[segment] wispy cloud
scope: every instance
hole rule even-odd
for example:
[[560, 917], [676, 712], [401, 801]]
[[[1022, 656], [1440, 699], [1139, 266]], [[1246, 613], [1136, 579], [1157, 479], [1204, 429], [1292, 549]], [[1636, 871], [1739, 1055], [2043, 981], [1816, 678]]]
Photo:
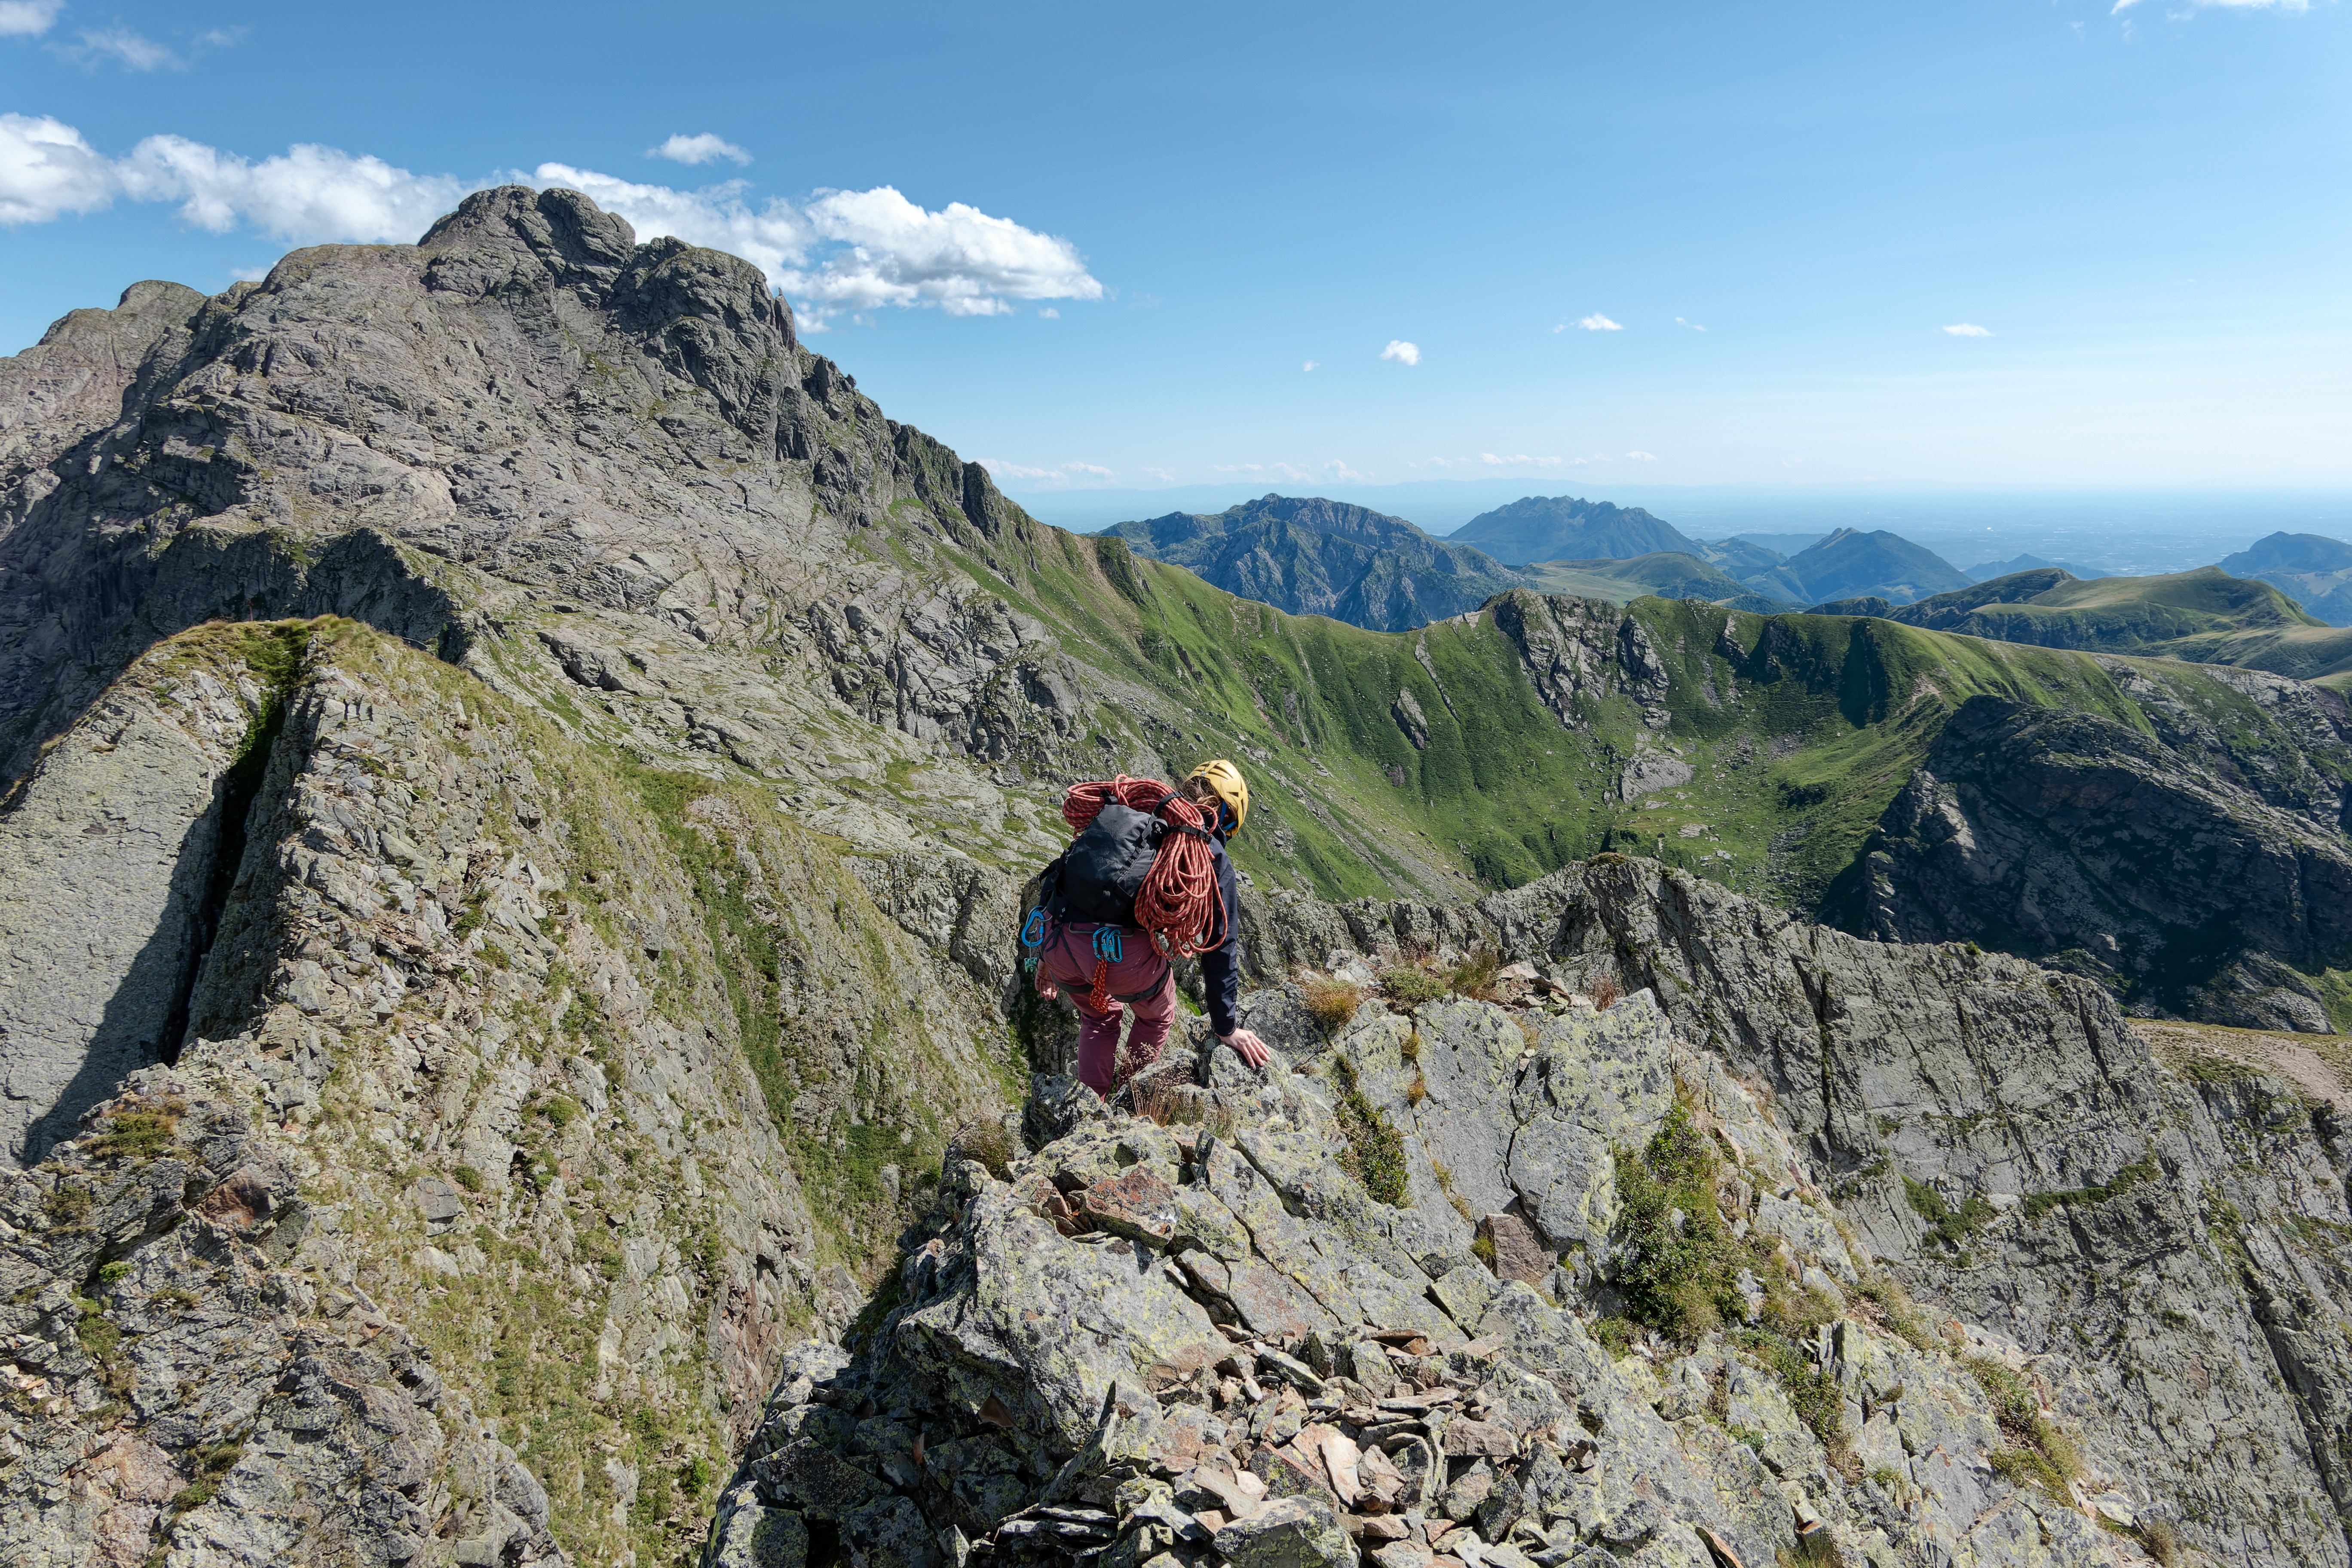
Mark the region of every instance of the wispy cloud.
[[1364, 475], [1349, 467], [1344, 460], [1333, 459], [1324, 464], [1324, 474], [1326, 478], [1337, 480], [1362, 482], [1365, 479]]
[[1057, 308], [1051, 307], [1045, 307], [1038, 310], [1037, 314], [1041, 319], [1055, 320], [1060, 319], [1060, 313]]
[[1659, 460], [1655, 456], [1645, 451], [1636, 450], [1627, 451], [1625, 457], [1630, 459], [1645, 462], [1654, 462]]
[[1421, 362], [1422, 352], [1417, 345], [1410, 342], [1400, 340], [1391, 340], [1378, 357], [1383, 361], [1397, 361], [1408, 366], [1417, 365]]
[[1040, 484], [1064, 485], [1071, 482], [1073, 476], [1108, 479], [1115, 477], [1115, 471], [1110, 468], [1076, 460], [1066, 462], [1055, 468], [1038, 468], [1012, 463], [998, 458], [982, 457], [976, 460], [1001, 482], [1007, 479], [1022, 480]]
[[1303, 362], [1302, 368], [1303, 373], [1311, 373], [1318, 368], [1318, 362], [1309, 359]]
[[1602, 314], [1597, 312], [1580, 319], [1573, 323], [1576, 327], [1591, 331], [1616, 331], [1624, 330], [1622, 324]]
[[1213, 471], [1219, 473], [1233, 473], [1241, 472], [1256, 473], [1265, 471], [1262, 465], [1252, 463], [1231, 465], [1213, 465]]
[[723, 158], [740, 165], [748, 165], [753, 159], [748, 151], [710, 132], [693, 134], [674, 133], [659, 145], [647, 151], [646, 156], [667, 160], [688, 165], [698, 165]]
[[1688, 321], [1684, 318], [1677, 316], [1675, 320], [1676, 324], [1686, 328], [1691, 331], [1705, 333], [1707, 330], [1704, 325]]
[[1176, 478], [1175, 472], [1171, 469], [1165, 468], [1146, 466], [1139, 470], [1150, 477], [1164, 483], [1172, 482]]
[[1014, 479], [1053, 481], [1062, 481], [1066, 478], [1054, 469], [1026, 467], [987, 457], [982, 457], [976, 459], [990, 474], [1000, 481], [1008, 479]]
[[120, 23], [110, 27], [81, 31], [79, 44], [63, 51], [86, 64], [109, 59], [131, 71], [145, 72], [165, 68], [185, 69], [185, 61], [172, 49]]
[[53, 24], [62, 6], [62, 0], [0, 0], [0, 36], [35, 37], [46, 32]]
[[1940, 330], [1945, 333], [1958, 337], [1988, 338], [1994, 335], [1989, 329], [1971, 323], [1963, 322], [1943, 326]]
[[1561, 466], [1563, 459], [1558, 456], [1539, 457], [1526, 454], [1500, 455], [1489, 452], [1482, 452], [1478, 459], [1481, 464], [1489, 467], [1529, 467], [1550, 468]]

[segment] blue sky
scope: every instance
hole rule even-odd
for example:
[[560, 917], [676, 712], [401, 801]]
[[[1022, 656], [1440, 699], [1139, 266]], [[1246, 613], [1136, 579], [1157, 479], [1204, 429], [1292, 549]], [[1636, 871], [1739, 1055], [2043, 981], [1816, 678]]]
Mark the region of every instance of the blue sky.
[[2352, 489], [2352, 13], [2342, 4], [1984, 0], [1964, 5], [1089, 7], [94, 5], [0, 0], [0, 352], [28, 345], [55, 316], [156, 275], [215, 291], [300, 242], [411, 238], [463, 188], [510, 176], [583, 185], [639, 222], [752, 253], [793, 298], [812, 337], [892, 414], [993, 465], [1013, 492], [1225, 483], [1292, 490], [1476, 475], [1596, 495], [1626, 486], [1909, 484]]

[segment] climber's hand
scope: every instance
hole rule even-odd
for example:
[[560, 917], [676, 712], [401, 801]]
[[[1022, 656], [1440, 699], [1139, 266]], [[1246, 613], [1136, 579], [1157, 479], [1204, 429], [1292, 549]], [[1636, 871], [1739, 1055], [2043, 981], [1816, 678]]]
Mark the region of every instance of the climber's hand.
[[1252, 1068], [1261, 1068], [1268, 1058], [1270, 1053], [1265, 1044], [1255, 1031], [1242, 1028], [1222, 1037], [1222, 1043], [1231, 1047]]

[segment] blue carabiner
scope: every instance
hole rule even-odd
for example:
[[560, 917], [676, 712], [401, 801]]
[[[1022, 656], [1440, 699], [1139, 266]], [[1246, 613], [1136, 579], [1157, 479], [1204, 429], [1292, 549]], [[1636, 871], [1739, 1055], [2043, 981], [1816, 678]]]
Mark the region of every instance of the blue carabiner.
[[1047, 921], [1045, 910], [1040, 907], [1032, 910], [1020, 934], [1020, 941], [1023, 945], [1032, 948], [1041, 948], [1045, 939]]
[[1093, 934], [1092, 948], [1096, 957], [1116, 964], [1122, 961], [1123, 950], [1119, 929], [1114, 926], [1098, 925]]

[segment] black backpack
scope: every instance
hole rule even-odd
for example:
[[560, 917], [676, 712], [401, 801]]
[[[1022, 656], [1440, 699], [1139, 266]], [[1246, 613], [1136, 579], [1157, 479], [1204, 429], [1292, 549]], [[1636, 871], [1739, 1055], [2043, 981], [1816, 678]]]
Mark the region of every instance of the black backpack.
[[1045, 871], [1041, 880], [1041, 905], [1055, 923], [1097, 923], [1135, 928], [1135, 902], [1169, 827], [1161, 819], [1112, 801], [1103, 805], [1096, 817]]

